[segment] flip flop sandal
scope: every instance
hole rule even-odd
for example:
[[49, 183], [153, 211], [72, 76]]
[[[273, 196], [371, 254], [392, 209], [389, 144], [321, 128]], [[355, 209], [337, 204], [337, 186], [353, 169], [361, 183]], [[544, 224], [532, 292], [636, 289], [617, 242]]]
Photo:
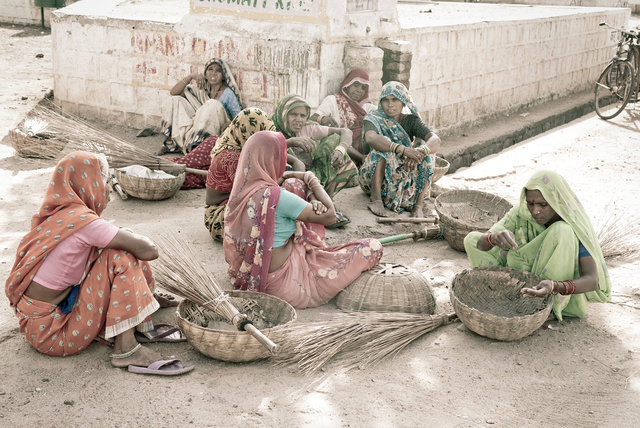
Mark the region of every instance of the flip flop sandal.
[[330, 229], [341, 228], [350, 223], [351, 221], [348, 217], [338, 210], [336, 210], [336, 223], [333, 224], [325, 227]]
[[178, 359], [171, 359], [167, 360], [160, 360], [152, 363], [146, 367], [133, 365], [129, 365], [127, 369], [130, 373], [169, 376], [180, 375], [191, 371], [195, 367], [192, 365], [188, 365], [184, 364]]
[[[153, 329], [147, 332], [140, 332], [136, 330], [134, 334], [136, 339], [140, 343], [169, 342], [171, 343], [187, 341], [179, 328], [169, 324], [155, 324]], [[170, 337], [176, 335], [177, 332], [179, 337]], [[166, 329], [163, 331], [160, 329]]]

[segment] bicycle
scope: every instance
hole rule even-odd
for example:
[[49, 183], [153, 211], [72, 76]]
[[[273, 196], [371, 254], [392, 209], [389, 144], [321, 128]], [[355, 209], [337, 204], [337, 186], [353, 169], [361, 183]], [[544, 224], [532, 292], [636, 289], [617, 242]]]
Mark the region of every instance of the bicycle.
[[596, 82], [595, 89], [595, 111], [599, 117], [606, 120], [614, 117], [624, 110], [629, 102], [638, 102], [640, 79], [636, 73], [640, 67], [640, 36], [637, 31], [620, 29], [601, 22], [599, 26], [605, 26], [621, 33], [618, 43], [616, 55], [610, 61]]

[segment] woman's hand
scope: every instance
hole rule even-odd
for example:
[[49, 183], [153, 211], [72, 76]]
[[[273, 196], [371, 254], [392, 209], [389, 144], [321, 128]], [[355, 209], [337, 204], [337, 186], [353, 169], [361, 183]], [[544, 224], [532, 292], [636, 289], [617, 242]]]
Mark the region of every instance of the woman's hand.
[[338, 123], [330, 116], [323, 116], [320, 123], [321, 125], [331, 127], [339, 127]]
[[200, 89], [204, 89], [206, 82], [204, 75], [200, 74], [196, 74], [198, 75], [193, 76], [193, 80], [197, 81], [196, 82], [197, 87]]
[[312, 204], [313, 212], [314, 210], [315, 214], [320, 215], [326, 212], [327, 212], [328, 208], [323, 203], [318, 200], [313, 200], [309, 202]]
[[522, 288], [521, 291], [522, 295], [526, 297], [543, 297], [547, 295], [552, 294], [554, 286], [554, 281], [550, 280], [542, 280], [535, 286], [531, 288]]
[[493, 245], [505, 249], [518, 249], [518, 244], [516, 243], [514, 234], [509, 230], [501, 230], [501, 231], [490, 233], [490, 240]]
[[287, 146], [291, 148], [292, 147], [297, 147], [301, 149], [305, 152], [310, 153], [316, 148], [316, 142], [312, 139], [308, 137], [292, 137], [287, 140]]

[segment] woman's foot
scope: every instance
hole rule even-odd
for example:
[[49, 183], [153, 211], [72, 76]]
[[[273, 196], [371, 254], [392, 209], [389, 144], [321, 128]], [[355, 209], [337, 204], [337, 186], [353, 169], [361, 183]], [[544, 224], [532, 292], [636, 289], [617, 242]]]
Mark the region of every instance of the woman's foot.
[[375, 215], [381, 217], [388, 217], [381, 199], [377, 199], [379, 200], [371, 200], [367, 206], [370, 211]]
[[415, 217], [420, 218], [424, 217], [423, 211], [422, 204], [418, 204], [412, 209], [411, 216], [411, 217]]
[[[116, 353], [112, 354], [111, 363], [114, 367], [125, 368], [130, 365], [146, 367], [155, 361], [162, 360], [162, 356], [158, 353], [139, 344], [130, 350], [120, 354]], [[123, 356], [137, 348], [134, 352], [127, 356]]]

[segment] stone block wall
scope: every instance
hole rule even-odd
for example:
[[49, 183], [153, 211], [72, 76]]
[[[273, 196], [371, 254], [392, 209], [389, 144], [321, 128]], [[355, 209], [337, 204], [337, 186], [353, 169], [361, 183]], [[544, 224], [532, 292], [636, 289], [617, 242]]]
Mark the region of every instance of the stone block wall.
[[[36, 6], [34, 0], [2, 0], [0, 3], [0, 22], [13, 24], [26, 25], [41, 25], [42, 21], [41, 8]], [[45, 27], [50, 27], [50, 19], [51, 13], [56, 9], [52, 8], [44, 8], [44, 23]], [[68, 5], [79, 0], [66, 0], [65, 4]]]
[[404, 32], [402, 39], [410, 43], [414, 55], [410, 78], [411, 92], [425, 122], [443, 132], [476, 123], [499, 113], [504, 113], [529, 105], [591, 88], [606, 63], [615, 51], [615, 43], [608, 32], [597, 25], [604, 20], [615, 26], [624, 26], [628, 16], [628, 9], [581, 9], [576, 13], [535, 19], [476, 23], [415, 28]]

